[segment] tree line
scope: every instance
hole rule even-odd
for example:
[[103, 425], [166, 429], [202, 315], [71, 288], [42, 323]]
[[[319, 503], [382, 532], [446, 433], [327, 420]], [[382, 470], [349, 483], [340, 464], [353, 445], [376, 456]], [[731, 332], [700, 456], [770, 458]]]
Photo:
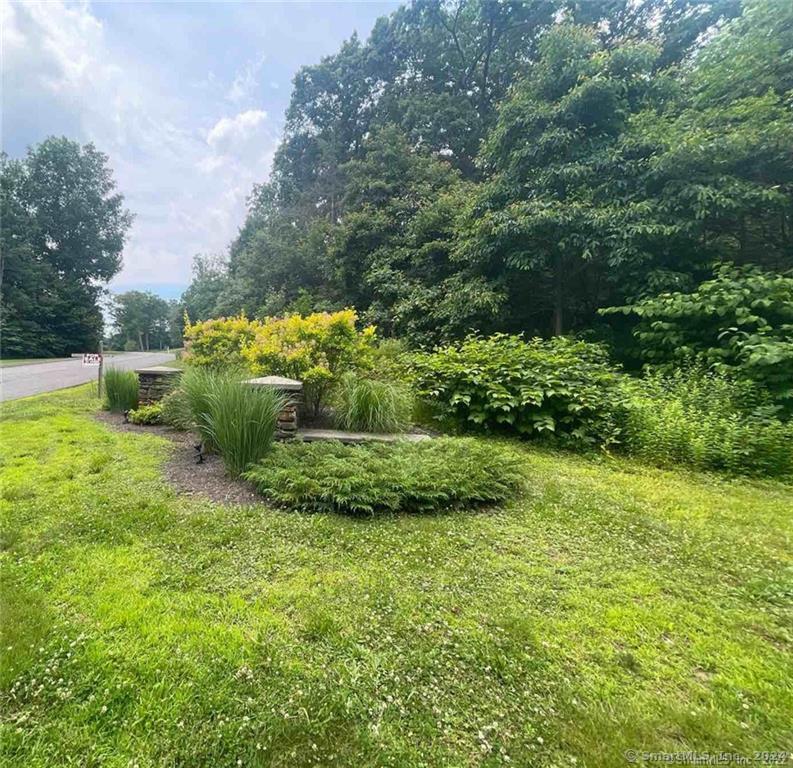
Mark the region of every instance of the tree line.
[[[711, 295], [710, 283], [728, 264], [731, 296], [754, 295], [793, 265], [793, 4], [769, 0], [415, 0], [378, 21], [366, 42], [353, 35], [336, 53], [298, 71], [270, 179], [253, 189], [244, 223], [224, 256], [196, 256], [192, 282], [178, 303], [132, 291], [114, 302], [115, 346], [143, 349], [179, 343], [185, 314], [193, 321], [245, 312], [251, 318], [353, 307], [382, 334], [423, 346], [493, 331], [606, 338], [626, 359], [637, 331], [637, 310], [664, 295]], [[102, 333], [101, 286], [120, 270], [122, 247], [132, 219], [118, 194], [105, 156], [91, 146], [52, 137], [16, 161], [3, 156], [0, 182], [2, 269], [1, 331], [4, 356], [54, 355], [95, 348]], [[784, 306], [773, 323], [776, 355], [790, 337]]]
[[[11, 159], [3, 154], [0, 166], [0, 246], [1, 250], [0, 343], [4, 357], [50, 357], [97, 350], [103, 337], [108, 348], [143, 351], [181, 345], [184, 309], [177, 301], [169, 302], [149, 292], [131, 291], [108, 298], [104, 285], [121, 270], [123, 246], [134, 216], [124, 208], [122, 195], [117, 191], [107, 157], [90, 144], [83, 146], [64, 137], [51, 137], [29, 150], [23, 158]], [[105, 333], [104, 306], [113, 324], [110, 333]]]
[[104, 324], [100, 304], [105, 284], [119, 271], [126, 234], [132, 222], [132, 214], [124, 208], [122, 195], [118, 193], [106, 157], [91, 144], [83, 146], [66, 138], [51, 137], [32, 149], [21, 159], [0, 158], [0, 248], [2, 255], [0, 292], [0, 341], [3, 357], [43, 357], [97, 350]]
[[433, 344], [477, 332], [505, 331], [544, 335], [574, 332], [620, 340], [630, 322], [623, 314], [602, 315], [603, 308], [633, 304], [672, 291], [694, 291], [720, 264], [753, 265], [775, 275], [793, 267], [793, 5], [772, 0], [595, 0], [585, 3], [559, 1], [417, 0], [378, 21], [366, 43], [353, 36], [335, 54], [298, 72], [270, 180], [253, 189], [246, 219], [226, 258], [198, 256], [183, 304], [192, 320], [241, 312], [261, 316], [353, 306], [383, 334], [400, 336], [415, 344]]

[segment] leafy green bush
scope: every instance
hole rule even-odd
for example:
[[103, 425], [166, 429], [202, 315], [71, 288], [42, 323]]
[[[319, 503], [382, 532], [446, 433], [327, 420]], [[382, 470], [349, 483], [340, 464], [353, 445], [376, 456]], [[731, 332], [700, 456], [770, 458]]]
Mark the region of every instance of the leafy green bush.
[[195, 427], [187, 394], [183, 388], [179, 386], [167, 393], [160, 402], [162, 410], [162, 422], [176, 429], [184, 431], [189, 431]]
[[375, 329], [371, 325], [359, 332], [356, 327], [357, 316], [354, 310], [349, 309], [333, 313], [317, 313], [306, 316], [294, 315], [282, 318], [269, 318], [256, 326], [254, 338], [243, 347], [242, 355], [255, 375], [280, 375], [300, 380], [304, 383], [304, 399], [315, 415], [320, 412], [328, 394], [345, 371], [369, 365], [375, 338]]
[[462, 426], [510, 429], [524, 435], [546, 435], [585, 444], [609, 443], [615, 438], [619, 375], [609, 364], [605, 351], [598, 345], [563, 338], [523, 340], [520, 336], [497, 334], [488, 338], [470, 337], [460, 344], [437, 348], [433, 353], [416, 355], [412, 364], [418, 395], [433, 407], [435, 418], [453, 421]]
[[190, 408], [192, 419], [198, 430], [206, 448], [219, 452], [229, 473], [237, 476], [251, 464], [261, 459], [270, 450], [276, 431], [277, 416], [284, 404], [284, 397], [275, 390], [250, 386], [243, 383], [238, 372], [223, 372], [206, 369], [190, 369], [183, 375], [182, 384]]
[[276, 502], [307, 510], [358, 513], [409, 511], [428, 512], [449, 508], [502, 502], [514, 495], [522, 484], [521, 457], [515, 451], [470, 438], [441, 438], [434, 440], [348, 446], [331, 442], [277, 444], [268, 457], [243, 475], [259, 492]]
[[717, 268], [714, 279], [704, 282], [692, 293], [667, 293], [640, 301], [632, 305], [601, 310], [603, 314], [624, 314], [638, 318], [633, 333], [645, 362], [666, 372], [695, 361], [745, 378], [764, 386], [783, 404], [793, 408], [793, 276], [768, 273], [752, 266], [741, 267], [725, 264]]
[[215, 319], [187, 325], [185, 329], [186, 350], [185, 359], [195, 367], [215, 368], [246, 367], [255, 375], [279, 375], [302, 380], [305, 400], [315, 415], [320, 412], [330, 391], [345, 371], [370, 365], [376, 330], [371, 326], [358, 331], [356, 327], [357, 315], [353, 309], [333, 313], [321, 312], [305, 316], [297, 314], [281, 318], [267, 318], [263, 321], [249, 320], [243, 316]]
[[105, 370], [103, 379], [105, 394], [106, 406], [110, 411], [122, 412], [134, 409], [138, 406], [139, 392], [139, 384], [137, 375], [132, 371], [125, 371], [110, 367]]
[[408, 389], [401, 383], [363, 378], [349, 371], [341, 379], [334, 393], [334, 418], [338, 427], [347, 430], [358, 430], [366, 432], [396, 432], [402, 430], [409, 424], [412, 410], [412, 401]]
[[625, 379], [623, 441], [626, 452], [659, 465], [684, 464], [693, 468], [724, 471], [735, 474], [782, 476], [793, 473], [793, 425], [784, 423], [776, 417], [777, 409], [765, 401], [762, 391], [745, 381], [734, 381], [724, 375], [694, 371], [678, 371], [669, 375], [655, 374], [640, 380]]
[[380, 339], [372, 351], [371, 362], [371, 369], [376, 372], [377, 378], [393, 381], [408, 383], [410, 379], [410, 364], [411, 356], [407, 345], [403, 340], [392, 338]]
[[162, 423], [163, 406], [158, 402], [147, 405], [140, 406], [136, 409], [129, 411], [127, 415], [127, 420], [131, 423], [139, 425], [153, 425]]
[[242, 362], [241, 351], [243, 346], [252, 340], [259, 325], [258, 321], [250, 321], [243, 315], [236, 317], [211, 319], [186, 325], [184, 330], [185, 348], [184, 359], [194, 366], [219, 368], [227, 365], [240, 366]]

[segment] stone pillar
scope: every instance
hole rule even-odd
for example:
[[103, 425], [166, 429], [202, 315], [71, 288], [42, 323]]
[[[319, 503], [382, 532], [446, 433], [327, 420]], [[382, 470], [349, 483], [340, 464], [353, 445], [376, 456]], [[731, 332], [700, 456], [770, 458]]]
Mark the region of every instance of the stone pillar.
[[134, 372], [138, 375], [139, 389], [139, 404], [144, 405], [158, 401], [173, 388], [181, 374], [181, 370], [164, 366], [154, 366], [154, 367], [138, 369]]
[[265, 376], [247, 380], [243, 383], [252, 386], [272, 388], [284, 396], [286, 401], [284, 407], [278, 415], [276, 438], [282, 440], [290, 439], [295, 437], [299, 426], [299, 416], [303, 398], [303, 385], [301, 381], [286, 378], [278, 376]]

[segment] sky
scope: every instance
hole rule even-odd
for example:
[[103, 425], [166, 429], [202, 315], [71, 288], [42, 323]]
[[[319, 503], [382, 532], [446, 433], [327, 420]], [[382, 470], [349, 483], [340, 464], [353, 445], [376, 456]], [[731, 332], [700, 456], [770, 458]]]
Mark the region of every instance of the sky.
[[0, 2], [2, 59], [2, 149], [13, 157], [23, 156], [28, 147], [51, 135], [63, 135], [83, 143], [91, 142], [108, 156], [118, 187], [135, 218], [123, 253], [124, 268], [110, 284], [111, 291], [151, 290], [167, 298], [177, 297], [189, 282], [193, 255], [224, 252], [244, 221], [246, 199], [254, 183], [266, 182], [282, 130], [293, 77], [299, 68], [335, 51], [355, 31], [366, 39], [377, 18], [396, 9], [398, 2], [237, 2], [215, 3], [177, 2]]

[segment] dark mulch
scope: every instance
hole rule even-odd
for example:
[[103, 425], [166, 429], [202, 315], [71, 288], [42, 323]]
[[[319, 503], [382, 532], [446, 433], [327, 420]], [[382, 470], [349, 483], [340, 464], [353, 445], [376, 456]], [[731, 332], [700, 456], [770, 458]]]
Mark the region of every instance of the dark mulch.
[[261, 503], [261, 499], [249, 485], [241, 480], [231, 478], [226, 474], [222, 461], [218, 455], [205, 455], [202, 464], [196, 463], [196, 451], [194, 447], [198, 440], [192, 433], [178, 431], [168, 426], [154, 425], [147, 426], [130, 424], [125, 422], [122, 414], [101, 411], [96, 414], [96, 419], [118, 431], [155, 435], [166, 438], [174, 443], [174, 448], [164, 468], [164, 473], [167, 480], [181, 495], [204, 497], [218, 503], [229, 504], [248, 504]]

